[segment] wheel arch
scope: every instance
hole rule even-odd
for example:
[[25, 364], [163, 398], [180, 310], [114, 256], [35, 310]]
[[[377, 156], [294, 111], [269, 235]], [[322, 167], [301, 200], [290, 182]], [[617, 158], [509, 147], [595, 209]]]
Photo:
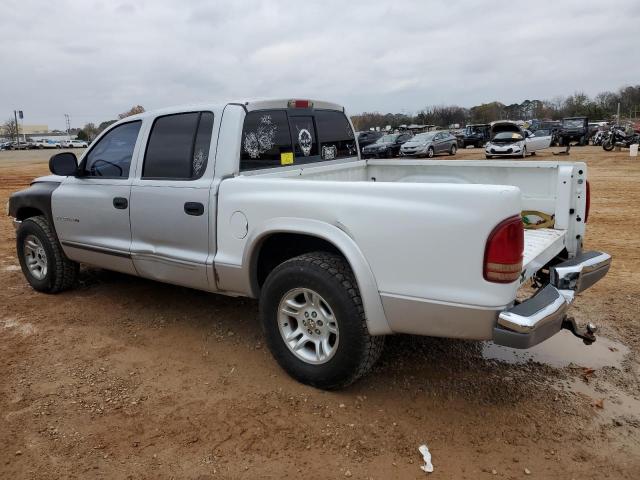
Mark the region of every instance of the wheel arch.
[[305, 219], [278, 218], [269, 222], [247, 241], [242, 264], [248, 266], [249, 282], [252, 296], [259, 297], [262, 283], [271, 270], [284, 261], [304, 253], [321, 250], [334, 252], [344, 257], [352, 270], [359, 288], [367, 320], [367, 326], [370, 334], [375, 335], [392, 333], [386, 318], [375, 278], [371, 269], [363, 254], [344, 226], [340, 224], [332, 225], [321, 221]]

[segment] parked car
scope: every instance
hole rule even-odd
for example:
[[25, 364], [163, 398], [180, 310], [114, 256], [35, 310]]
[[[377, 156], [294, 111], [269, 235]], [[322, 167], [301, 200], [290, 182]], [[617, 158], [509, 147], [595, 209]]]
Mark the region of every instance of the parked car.
[[358, 144], [361, 149], [377, 141], [384, 133], [377, 131], [361, 131], [363, 132], [358, 132], [357, 137]]
[[538, 121], [536, 125], [535, 129], [531, 130], [534, 132], [538, 130], [547, 130], [552, 138], [551, 142], [551, 146], [559, 145], [559, 135], [561, 127], [561, 121]]
[[531, 131], [522, 129], [516, 122], [508, 121], [498, 121], [491, 124], [491, 139], [485, 147], [485, 155], [488, 160], [496, 156], [516, 156], [524, 158], [529, 154], [535, 155], [537, 151], [550, 147], [552, 136], [548, 135], [535, 136]]
[[21, 140], [20, 142], [14, 141], [9, 143], [9, 144], [6, 149], [9, 150], [25, 150], [32, 149], [33, 147], [33, 143], [28, 141], [25, 141]]
[[88, 144], [86, 141], [80, 140], [74, 139], [76, 140], [64, 140], [60, 142], [61, 147], [64, 148], [88, 148]]
[[589, 137], [589, 123], [587, 117], [572, 117], [568, 118], [563, 118], [559, 134], [559, 144], [564, 146], [569, 145], [573, 142], [577, 142], [578, 145], [582, 146], [587, 145]]
[[464, 134], [462, 138], [462, 148], [467, 148], [468, 146], [472, 146], [476, 148], [482, 148], [490, 139], [490, 124], [474, 124], [465, 126]]
[[0, 150], [8, 150], [12, 142], [3, 142], [1, 143], [0, 144]]
[[365, 158], [373, 157], [382, 158], [389, 158], [397, 156], [400, 150], [400, 147], [413, 136], [409, 133], [403, 133], [397, 134], [386, 134], [381, 137], [375, 142], [365, 147], [361, 150], [362, 156]]
[[[582, 250], [590, 204], [586, 164], [578, 162], [450, 162], [359, 159], [351, 123], [339, 104], [307, 100], [274, 100], [167, 109], [130, 116], [108, 127], [79, 159], [70, 150], [53, 155], [48, 164], [53, 175], [34, 180], [29, 187], [10, 196], [8, 210], [15, 222], [17, 255], [25, 278], [37, 292], [56, 293], [75, 286], [80, 263], [201, 290], [259, 299], [260, 320], [269, 348], [282, 368], [299, 381], [327, 390], [345, 387], [366, 373], [380, 356], [386, 335], [396, 333], [483, 340], [517, 348], [529, 348], [567, 328], [587, 343], [595, 341], [594, 328], [579, 327], [566, 313], [574, 298], [606, 275], [612, 258], [606, 253]], [[521, 210], [541, 210], [555, 214], [555, 225], [542, 230], [524, 230]], [[535, 277], [536, 295], [515, 299], [521, 285]]]
[[39, 140], [35, 140], [34, 143], [34, 147], [38, 149], [48, 149], [61, 148], [60, 142], [56, 142], [52, 140], [41, 139]]
[[401, 146], [400, 151], [400, 156], [424, 156], [430, 158], [438, 154], [448, 153], [453, 156], [457, 150], [457, 138], [448, 131], [436, 131], [417, 134], [412, 138]]

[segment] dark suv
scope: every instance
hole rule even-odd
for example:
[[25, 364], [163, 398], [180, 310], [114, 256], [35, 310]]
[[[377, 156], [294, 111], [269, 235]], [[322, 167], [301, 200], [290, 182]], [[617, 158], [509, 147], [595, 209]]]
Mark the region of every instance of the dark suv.
[[477, 148], [482, 148], [490, 139], [490, 124], [475, 124], [473, 125], [467, 125], [465, 128], [464, 133], [462, 138], [461, 147], [465, 148], [470, 145], [471, 145]]
[[370, 131], [364, 131], [358, 133], [357, 141], [361, 149], [366, 146], [376, 142], [382, 135], [382, 132]]
[[559, 141], [560, 145], [565, 146], [569, 145], [572, 142], [577, 142], [578, 145], [586, 145], [589, 137], [589, 132], [588, 117], [570, 117], [563, 119], [561, 125], [559, 133]]

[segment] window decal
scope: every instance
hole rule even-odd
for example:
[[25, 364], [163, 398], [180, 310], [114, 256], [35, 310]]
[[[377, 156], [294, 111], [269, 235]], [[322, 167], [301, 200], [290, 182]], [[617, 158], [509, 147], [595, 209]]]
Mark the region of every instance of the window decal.
[[303, 128], [298, 130], [298, 142], [302, 151], [305, 156], [309, 156], [312, 148], [312, 138], [310, 133], [308, 129]]
[[337, 149], [335, 145], [332, 145], [328, 146], [323, 146], [322, 149], [322, 158], [325, 160], [332, 160], [336, 158], [337, 156]]
[[243, 144], [245, 152], [247, 152], [252, 159], [256, 159], [260, 157], [260, 155], [271, 149], [275, 144], [275, 138], [277, 131], [277, 126], [272, 122], [271, 115], [262, 115], [260, 122], [255, 132], [248, 132], [245, 136]]
[[293, 152], [284, 152], [280, 154], [280, 160], [281, 165], [290, 165], [294, 163], [294, 161]]
[[205, 164], [207, 160], [208, 155], [205, 151], [201, 149], [194, 153], [193, 160], [193, 177], [199, 177], [201, 173], [202, 169]]

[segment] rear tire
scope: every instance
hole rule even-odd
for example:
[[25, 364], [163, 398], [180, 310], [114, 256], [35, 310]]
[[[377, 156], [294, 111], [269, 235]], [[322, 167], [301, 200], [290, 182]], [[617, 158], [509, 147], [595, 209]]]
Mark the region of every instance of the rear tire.
[[450, 149], [449, 154], [451, 155], [455, 155], [457, 151], [457, 148], [455, 144], [453, 144]]
[[267, 344], [279, 365], [291, 376], [301, 382], [318, 388], [332, 390], [346, 387], [366, 374], [380, 356], [384, 343], [384, 336], [371, 336], [368, 332], [365, 315], [358, 287], [350, 267], [343, 257], [328, 252], [313, 252], [293, 258], [281, 264], [270, 273], [263, 286], [260, 298], [260, 316]]
[[23, 274], [29, 283], [35, 290], [46, 293], [57, 293], [69, 289], [75, 284], [78, 274], [79, 264], [68, 259], [64, 253], [50, 225], [43, 216], [35, 216], [22, 221], [16, 235], [17, 254]]

